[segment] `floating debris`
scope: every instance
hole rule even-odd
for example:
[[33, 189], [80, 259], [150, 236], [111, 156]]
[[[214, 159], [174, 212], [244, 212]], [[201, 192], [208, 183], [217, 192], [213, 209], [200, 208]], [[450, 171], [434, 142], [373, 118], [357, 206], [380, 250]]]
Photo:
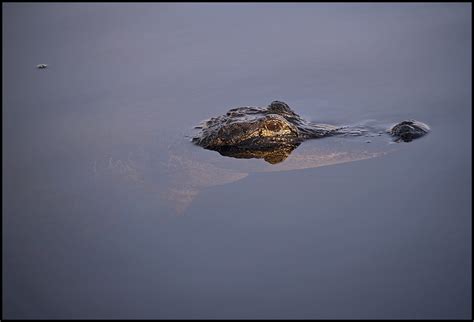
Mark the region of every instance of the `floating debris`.
[[46, 64], [39, 64], [35, 66], [39, 69], [43, 69], [47, 68], [48, 65]]

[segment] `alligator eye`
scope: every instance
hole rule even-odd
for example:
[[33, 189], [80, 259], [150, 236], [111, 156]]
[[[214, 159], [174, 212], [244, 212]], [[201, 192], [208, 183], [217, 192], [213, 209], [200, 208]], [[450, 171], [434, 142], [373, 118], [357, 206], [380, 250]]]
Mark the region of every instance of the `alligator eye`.
[[281, 129], [281, 127], [279, 123], [273, 122], [269, 122], [266, 126], [268, 130], [275, 132], [279, 132]]

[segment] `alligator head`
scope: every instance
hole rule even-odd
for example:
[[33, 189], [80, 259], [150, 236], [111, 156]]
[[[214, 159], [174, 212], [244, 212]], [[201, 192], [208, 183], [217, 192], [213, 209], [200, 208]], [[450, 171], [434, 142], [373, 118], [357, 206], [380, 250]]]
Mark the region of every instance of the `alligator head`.
[[[268, 107], [240, 107], [229, 110], [226, 114], [209, 119], [196, 128], [201, 129], [200, 133], [191, 140], [203, 148], [217, 151], [222, 155], [240, 158], [262, 158], [271, 163], [277, 163], [282, 161], [303, 141], [307, 139], [318, 138], [334, 135], [354, 135], [354, 131], [359, 136], [368, 131], [347, 127], [340, 127], [324, 124], [318, 124], [306, 121], [293, 111], [286, 103], [279, 101], [273, 101]], [[428, 125], [415, 121], [403, 121], [390, 129], [389, 133], [395, 138], [408, 142], [427, 133], [429, 129]]]
[[299, 145], [302, 141], [311, 137], [320, 137], [327, 136], [329, 132], [333, 131], [337, 128], [327, 125], [316, 125], [305, 121], [285, 103], [280, 101], [273, 101], [267, 108], [247, 107], [242, 107], [231, 109], [224, 115], [207, 120], [197, 127], [201, 129], [201, 133], [192, 139], [194, 143], [204, 148], [217, 151], [224, 155], [243, 158], [263, 158], [272, 164], [283, 161], [290, 152]]

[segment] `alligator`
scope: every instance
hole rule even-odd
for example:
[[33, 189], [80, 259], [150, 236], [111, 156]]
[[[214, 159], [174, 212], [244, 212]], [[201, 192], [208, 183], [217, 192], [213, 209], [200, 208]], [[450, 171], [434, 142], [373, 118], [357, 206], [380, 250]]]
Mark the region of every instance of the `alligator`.
[[[192, 138], [192, 142], [206, 149], [217, 151], [222, 155], [240, 158], [264, 158], [269, 154], [273, 157], [278, 156], [269, 163], [278, 163], [305, 140], [339, 135], [346, 136], [356, 136], [365, 134], [369, 130], [361, 126], [339, 126], [310, 122], [305, 120], [296, 113], [285, 103], [281, 101], [274, 101], [266, 107], [240, 107], [229, 110], [226, 114], [208, 119], [195, 127], [201, 131]], [[390, 127], [386, 132], [394, 138], [395, 142], [408, 142], [426, 135], [430, 130], [429, 126], [416, 120], [405, 120]]]
[[[148, 192], [157, 194], [162, 202], [174, 208], [176, 214], [183, 214], [202, 189], [238, 181], [253, 173], [289, 171], [315, 168], [364, 160], [385, 156], [403, 148], [402, 144], [390, 144], [393, 138], [398, 142], [407, 142], [425, 135], [429, 130], [428, 125], [415, 121], [403, 121], [387, 129], [388, 125], [366, 122], [348, 126], [337, 126], [310, 122], [303, 119], [282, 102], [274, 101], [267, 107], [262, 108], [250, 107], [233, 108], [224, 115], [209, 119], [197, 127], [201, 130], [192, 140], [196, 145], [212, 150], [218, 151], [221, 155], [233, 158], [222, 158], [215, 154], [208, 153], [189, 142], [190, 132], [180, 133], [175, 135], [163, 130], [159, 135], [148, 137], [131, 150], [129, 145], [114, 150], [127, 152], [122, 155], [113, 153], [93, 161], [92, 169], [94, 176], [112, 174], [141, 186]], [[324, 140], [315, 140], [296, 149], [306, 139], [330, 137]], [[366, 144], [365, 136], [371, 137], [371, 144]], [[262, 159], [267, 162], [251, 160], [244, 161], [240, 159]], [[382, 136], [385, 130], [386, 136]]]

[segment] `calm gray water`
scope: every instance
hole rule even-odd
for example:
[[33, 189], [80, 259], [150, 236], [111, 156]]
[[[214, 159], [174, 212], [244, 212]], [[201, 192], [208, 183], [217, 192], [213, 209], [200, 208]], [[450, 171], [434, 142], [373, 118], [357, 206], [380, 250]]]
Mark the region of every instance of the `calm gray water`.
[[[471, 318], [471, 212], [472, 208], [471, 109], [471, 4], [52, 4], [3, 4], [3, 318]], [[299, 113], [314, 121], [349, 123], [372, 119], [388, 123], [413, 118], [430, 124], [433, 132], [419, 140], [399, 146], [398, 151], [380, 158], [302, 170], [253, 173], [238, 181], [202, 189], [180, 215], [156, 193], [170, 179], [163, 175], [167, 152], [199, 121], [238, 106], [264, 106], [276, 99], [285, 101]], [[35, 69], [39, 63], [49, 64], [46, 70]]]

